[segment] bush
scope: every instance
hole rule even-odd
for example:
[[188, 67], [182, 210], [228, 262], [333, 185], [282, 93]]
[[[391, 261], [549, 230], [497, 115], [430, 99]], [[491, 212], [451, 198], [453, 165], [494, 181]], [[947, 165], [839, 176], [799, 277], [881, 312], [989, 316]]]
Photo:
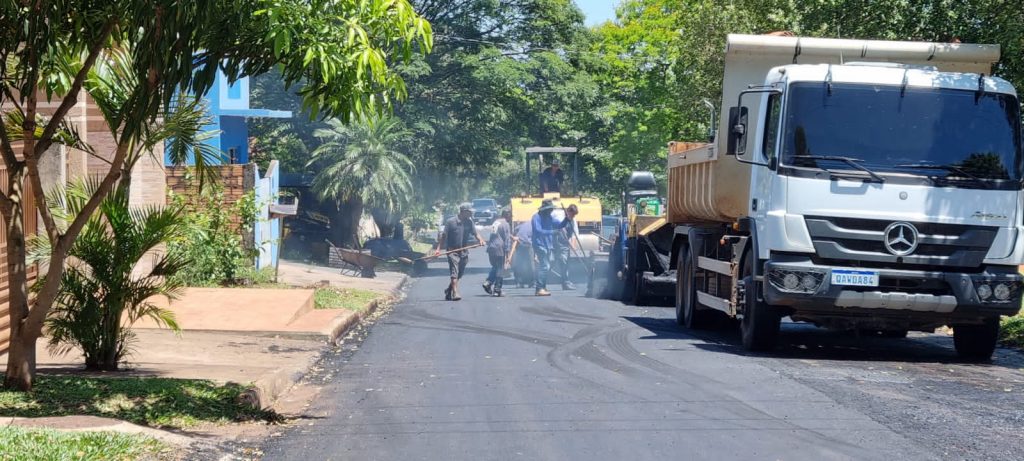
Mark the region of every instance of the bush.
[[[116, 188], [102, 202], [72, 246], [56, 302], [47, 319], [47, 327], [50, 347], [57, 353], [65, 354], [79, 347], [84, 354], [86, 370], [116, 370], [120, 361], [126, 356], [134, 336], [129, 327], [143, 316], [177, 330], [172, 313], [153, 304], [150, 299], [157, 296], [174, 298], [181, 286], [173, 277], [189, 262], [179, 255], [166, 253], [156, 256], [152, 267], [136, 275], [140, 262], [162, 244], [178, 235], [181, 219], [177, 208], [150, 207], [130, 208], [127, 190]], [[72, 209], [85, 201], [69, 200]], [[68, 195], [75, 194], [77, 190], [69, 190]]]
[[1024, 316], [1018, 315], [1011, 317], [1007, 317], [1002, 320], [1000, 335], [1001, 342], [1008, 346], [1019, 347], [1024, 347]]
[[246, 245], [241, 235], [251, 231], [255, 221], [256, 209], [254, 196], [251, 192], [230, 207], [224, 206], [224, 191], [209, 186], [204, 192], [193, 195], [174, 195], [171, 202], [183, 208], [183, 230], [179, 236], [168, 243], [168, 252], [193, 262], [176, 275], [176, 281], [187, 286], [213, 286], [236, 283], [252, 272], [257, 250]]

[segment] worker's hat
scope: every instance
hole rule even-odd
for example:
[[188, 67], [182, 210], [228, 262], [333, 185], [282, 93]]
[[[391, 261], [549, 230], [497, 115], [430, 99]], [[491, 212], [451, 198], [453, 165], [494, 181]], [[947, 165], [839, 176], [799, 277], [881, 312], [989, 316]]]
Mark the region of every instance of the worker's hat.
[[542, 201], [541, 206], [541, 207], [537, 210], [541, 212], [546, 211], [553, 210], [556, 208], [553, 204], [552, 200], [548, 199]]

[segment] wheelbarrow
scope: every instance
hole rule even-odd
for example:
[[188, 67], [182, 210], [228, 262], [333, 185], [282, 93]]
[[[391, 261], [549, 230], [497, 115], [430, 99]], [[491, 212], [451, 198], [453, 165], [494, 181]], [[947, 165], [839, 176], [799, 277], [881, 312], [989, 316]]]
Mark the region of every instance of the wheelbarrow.
[[375, 278], [375, 267], [386, 260], [373, 256], [369, 250], [358, 250], [336, 247], [330, 241], [326, 241], [330, 249], [341, 260], [341, 271], [342, 275], [360, 276], [364, 278]]

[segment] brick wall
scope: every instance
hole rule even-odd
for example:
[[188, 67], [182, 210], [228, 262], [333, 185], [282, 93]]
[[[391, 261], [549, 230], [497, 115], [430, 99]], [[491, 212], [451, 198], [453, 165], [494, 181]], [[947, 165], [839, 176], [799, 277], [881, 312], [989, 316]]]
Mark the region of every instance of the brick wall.
[[[232, 207], [248, 192], [254, 190], [255, 184], [256, 164], [237, 164], [214, 166], [219, 176], [218, 184], [223, 190], [224, 200], [223, 207]], [[189, 177], [193, 175], [189, 167], [166, 167], [166, 186], [173, 194], [188, 195], [196, 193], [197, 182]], [[232, 222], [235, 227], [241, 226], [242, 216], [233, 216]], [[251, 244], [251, 232], [247, 235], [243, 235], [247, 244]]]

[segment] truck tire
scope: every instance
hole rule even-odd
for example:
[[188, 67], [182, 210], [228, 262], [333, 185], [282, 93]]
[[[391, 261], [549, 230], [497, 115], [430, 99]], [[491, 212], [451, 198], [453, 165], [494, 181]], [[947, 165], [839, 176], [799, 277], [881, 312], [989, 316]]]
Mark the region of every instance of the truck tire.
[[634, 273], [635, 282], [632, 284], [634, 291], [632, 298], [633, 304], [637, 306], [644, 306], [649, 304], [649, 298], [646, 293], [647, 289], [642, 273]]
[[705, 309], [699, 309], [696, 301], [695, 270], [688, 246], [684, 246], [679, 250], [677, 262], [677, 277], [675, 303], [677, 324], [688, 329], [704, 329], [710, 327], [713, 313]]
[[745, 350], [752, 351], [766, 351], [775, 348], [780, 328], [781, 317], [774, 307], [760, 299], [760, 285], [753, 279], [753, 268], [756, 261], [752, 251], [748, 251], [744, 261], [743, 276], [745, 287], [745, 304], [742, 311], [743, 315], [740, 324], [742, 343]]
[[957, 353], [962, 359], [974, 362], [983, 362], [991, 360], [998, 340], [1000, 326], [999, 317], [986, 319], [982, 325], [958, 325], [953, 327], [954, 333], [954, 345]]
[[624, 263], [621, 292], [621, 301], [626, 304], [635, 304], [637, 291], [637, 276], [635, 240], [633, 240], [633, 245], [629, 245], [630, 239], [626, 239], [626, 244], [629, 250], [624, 257]]

